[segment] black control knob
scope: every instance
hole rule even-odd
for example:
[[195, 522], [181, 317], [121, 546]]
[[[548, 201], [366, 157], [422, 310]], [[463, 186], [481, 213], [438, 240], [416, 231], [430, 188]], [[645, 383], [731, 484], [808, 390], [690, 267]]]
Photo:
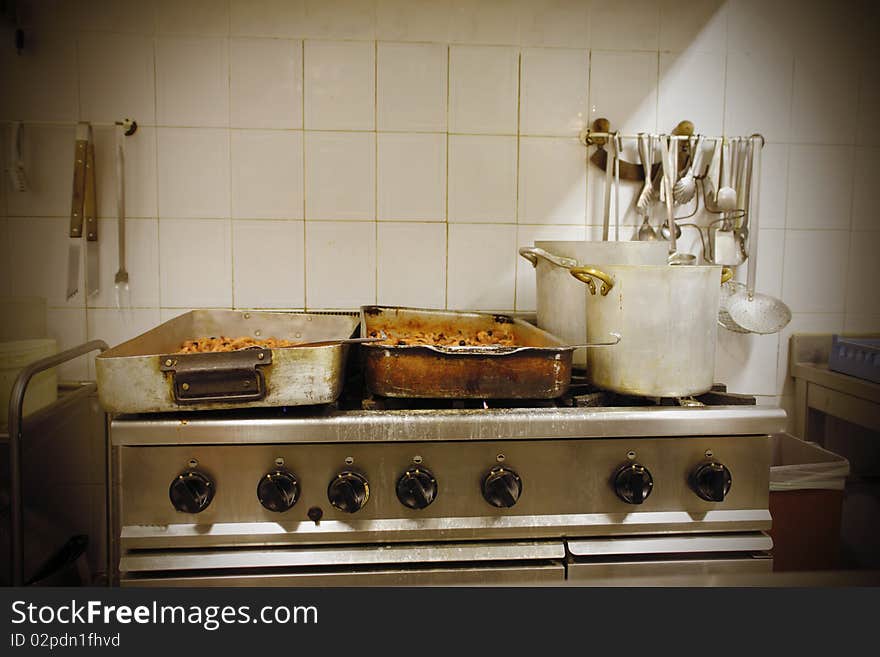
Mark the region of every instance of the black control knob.
[[274, 512], [283, 512], [289, 510], [296, 502], [299, 496], [299, 486], [295, 476], [287, 470], [279, 469], [268, 473], [261, 478], [257, 487], [257, 496], [263, 507]]
[[209, 506], [214, 496], [215, 488], [213, 481], [206, 475], [196, 470], [188, 470], [179, 474], [172, 481], [169, 488], [169, 497], [174, 508], [180, 512], [194, 514], [202, 512]]
[[330, 483], [328, 487], [328, 499], [333, 506], [342, 511], [349, 513], [355, 513], [366, 505], [370, 494], [368, 481], [360, 474], [350, 471], [345, 471], [338, 474]]
[[732, 482], [731, 474], [727, 467], [717, 461], [709, 461], [699, 465], [692, 473], [690, 479], [691, 486], [698, 496], [704, 500], [714, 502], [722, 502], [730, 490]]
[[415, 467], [406, 471], [398, 480], [396, 488], [397, 497], [403, 505], [413, 509], [424, 509], [432, 503], [437, 495], [438, 489], [437, 482], [429, 470], [422, 468]]
[[522, 492], [522, 480], [514, 470], [498, 466], [491, 469], [484, 478], [482, 484], [482, 491], [484, 499], [493, 506], [500, 508], [510, 508], [516, 504]]
[[629, 504], [642, 504], [652, 491], [653, 485], [653, 479], [649, 470], [639, 463], [629, 463], [617, 469], [613, 481], [614, 488], [618, 497]]

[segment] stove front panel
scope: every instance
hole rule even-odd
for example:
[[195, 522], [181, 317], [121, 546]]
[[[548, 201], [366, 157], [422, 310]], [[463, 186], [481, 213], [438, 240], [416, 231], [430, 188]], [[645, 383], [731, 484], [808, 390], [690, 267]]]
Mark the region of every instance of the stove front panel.
[[[770, 446], [767, 436], [599, 439], [427, 442], [215, 445], [119, 447], [119, 521], [123, 544], [130, 548], [139, 547], [401, 541], [660, 533], [679, 531], [760, 530], [769, 528], [768, 497]], [[193, 468], [211, 480], [213, 499], [199, 514], [177, 512], [169, 498], [169, 484], [180, 474]], [[300, 494], [292, 509], [278, 513], [263, 508], [256, 494], [260, 479], [280, 467], [295, 475]], [[733, 482], [723, 502], [701, 500], [689, 485], [689, 474], [709, 458], [728, 467]], [[337, 509], [328, 501], [328, 485], [340, 472], [356, 472], [368, 482], [369, 496], [363, 508], [352, 514]], [[431, 472], [438, 486], [434, 501], [424, 509], [409, 509], [396, 497], [398, 478], [415, 467]], [[616, 493], [611, 480], [621, 466], [636, 462], [649, 469], [654, 488], [642, 504], [627, 504]], [[522, 494], [511, 508], [496, 508], [483, 499], [483, 481], [489, 471], [500, 467], [519, 475]]]

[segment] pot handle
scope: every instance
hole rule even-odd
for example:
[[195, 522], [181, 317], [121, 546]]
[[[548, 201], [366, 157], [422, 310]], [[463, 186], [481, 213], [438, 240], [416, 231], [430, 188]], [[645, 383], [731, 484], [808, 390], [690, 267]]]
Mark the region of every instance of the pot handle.
[[534, 268], [537, 266], [538, 258], [544, 259], [554, 265], [566, 269], [570, 269], [578, 264], [576, 260], [569, 258], [555, 255], [537, 247], [522, 247], [518, 250], [520, 255], [531, 262]]
[[[688, 266], [690, 263], [682, 259], [675, 257], [680, 256], [690, 256], [691, 259], [695, 257], [689, 254], [680, 253], [671, 254], [668, 261], [670, 265], [677, 266]], [[722, 285], [732, 279], [734, 275], [732, 269], [726, 266], [721, 269], [721, 283]]]
[[570, 273], [573, 277], [587, 285], [591, 295], [596, 295], [596, 286], [593, 278], [599, 279], [602, 283], [600, 290], [601, 296], [606, 296], [614, 286], [614, 281], [612, 277], [606, 273], [594, 267], [575, 267], [570, 269]]

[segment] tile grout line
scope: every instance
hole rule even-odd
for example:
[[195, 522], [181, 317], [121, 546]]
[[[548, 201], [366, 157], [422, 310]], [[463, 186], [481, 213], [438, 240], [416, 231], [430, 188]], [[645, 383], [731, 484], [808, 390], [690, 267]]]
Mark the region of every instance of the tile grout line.
[[[590, 183], [590, 158], [589, 148], [586, 148], [583, 155], [585, 170], [585, 200], [584, 223], [584, 237], [587, 238], [587, 231], [590, 225], [590, 216], [589, 216], [591, 192]], [[592, 68], [592, 50], [587, 51], [587, 73], [588, 77], [587, 84], [586, 113], [586, 127], [590, 128], [592, 124], [590, 107], [591, 99], [591, 92], [593, 75]], [[615, 211], [619, 213], [618, 209], [615, 206]], [[617, 239], [617, 234], [614, 239]]]
[[[79, 35], [74, 40], [74, 68], [76, 76], [77, 116], [77, 122], [81, 122], [83, 117], [82, 102], [81, 58]], [[83, 289], [83, 304], [82, 309], [83, 311], [82, 320], [84, 324], [83, 329], [86, 340], [90, 340], [89, 329], [89, 301], [87, 289]], [[86, 362], [86, 373], [90, 377], [92, 368], [91, 361]]]
[[445, 218], [444, 285], [444, 295], [443, 308], [449, 309], [449, 270], [450, 232], [449, 209], [449, 180], [450, 160], [449, 156], [450, 144], [451, 103], [450, 99], [452, 83], [452, 71], [451, 64], [452, 48], [450, 44], [446, 44], [446, 50], [447, 60], [446, 64], [447, 74], [446, 105], [446, 153]]
[[516, 309], [518, 301], [518, 278], [516, 274], [518, 265], [518, 257], [517, 248], [519, 245], [519, 215], [520, 171], [520, 144], [521, 136], [523, 80], [523, 52], [520, 48], [517, 64], [518, 68], [517, 75], [517, 124], [516, 149], [515, 182], [514, 223], [516, 227], [514, 233], [515, 236], [513, 278], [513, 308]]
[[[721, 118], [721, 124], [722, 134], [727, 134], [727, 96], [729, 77], [729, 49], [726, 45], [722, 53], [723, 59], [723, 82], [722, 95]], [[727, 39], [728, 16], [725, 13], [725, 42]]]
[[[230, 18], [228, 31], [220, 33], [216, 32], [191, 30], [176, 32], [161, 31], [157, 29], [149, 31], [124, 31], [119, 29], [85, 28], [78, 28], [74, 30], [77, 35], [83, 34], [92, 35], [111, 35], [129, 38], [133, 36], [156, 36], [176, 38], [205, 38], [254, 39], [272, 41], [306, 40], [324, 42], [361, 43], [381, 43], [411, 45], [451, 45], [471, 47], [498, 48], [540, 48], [550, 50], [578, 50], [589, 49], [589, 45], [560, 45], [524, 40], [496, 42], [472, 40], [438, 39], [396, 39], [369, 37], [355, 37], [312, 35], [302, 32], [281, 35], [255, 32], [233, 32]], [[639, 48], [632, 49], [602, 48], [597, 50], [612, 52], [648, 52], [652, 49]], [[66, 34], [67, 32], [57, 29], [46, 32], [52, 34]]]
[[306, 56], [305, 39], [300, 39], [299, 44], [300, 48], [301, 88], [301, 96], [300, 100], [301, 110], [300, 122], [303, 130], [302, 151], [302, 211], [303, 223], [302, 234], [303, 238], [302, 255], [303, 285], [302, 283], [303, 304], [304, 310], [308, 310], [308, 269], [307, 240], [308, 233], [307, 228], [307, 201], [306, 146], [307, 136], [305, 132], [306, 79], [305, 62]]
[[373, 292], [374, 303], [378, 303], [379, 293], [379, 233], [378, 200], [378, 153], [379, 101], [378, 97], [379, 91], [379, 86], [378, 40], [373, 42], [374, 48], [374, 83], [373, 87], [374, 99], [374, 118], [373, 116], [375, 169], [374, 184], [374, 288]]
[[[789, 142], [786, 146], [786, 168], [784, 193], [785, 205], [783, 244], [781, 259], [782, 280], [780, 287], [780, 297], [784, 298], [786, 276], [785, 271], [786, 255], [790, 248], [788, 236], [789, 229], [789, 187], [791, 176], [791, 167], [792, 149]], [[785, 389], [785, 384], [789, 376], [788, 368], [788, 345], [783, 345], [782, 331], [780, 331], [777, 347], [777, 358], [775, 390], [781, 395]], [[794, 83], [797, 57], [791, 56], [791, 86], [788, 111], [788, 138], [791, 138], [791, 125], [794, 108]], [[780, 374], [782, 374], [783, 386], [779, 387]], [[758, 199], [758, 207], [760, 212], [760, 199]], [[781, 362], [784, 356], [786, 362]]]
[[[532, 139], [574, 140], [578, 135], [560, 133], [554, 134], [509, 133], [493, 132], [453, 132], [438, 130], [368, 130], [309, 128], [278, 128], [258, 127], [248, 128], [237, 126], [207, 125], [153, 124], [139, 122], [139, 127], [168, 130], [236, 130], [242, 132], [301, 132], [363, 134], [424, 134], [460, 136], [511, 137], [526, 137]], [[848, 142], [814, 142], [766, 139], [766, 144], [808, 147], [859, 147], [877, 151], [879, 146], [867, 145], [860, 146], [855, 139]], [[75, 127], [78, 121], [24, 121], [25, 127]], [[98, 122], [91, 122], [93, 127], [98, 128], [112, 127], [114, 123]], [[0, 119], [0, 125], [10, 125], [16, 121], [10, 119]]]
[[[230, 308], [236, 308], [235, 281], [235, 256], [236, 252], [233, 225], [233, 157], [231, 121], [232, 91], [232, 71], [231, 50], [228, 36], [226, 42], [227, 64], [226, 68], [227, 84], [227, 116], [226, 125], [228, 149], [228, 177], [227, 200], [227, 210], [229, 217], [229, 225], [227, 231], [229, 246], [227, 254], [230, 270], [230, 281], [231, 287], [229, 291]], [[229, 3], [226, 2], [227, 10], [229, 10]]]
[[[154, 190], [156, 206], [156, 233], [158, 292], [159, 307], [161, 308], [163, 302], [161, 236], [160, 183], [159, 162], [160, 158], [159, 147], [159, 127], [153, 127], [155, 156], [154, 162], [156, 181]], [[158, 42], [155, 35], [150, 38], [152, 45], [153, 83], [153, 104], [154, 118], [158, 121], [158, 58], [157, 54]]]
[[[852, 257], [854, 232], [854, 219], [855, 173], [858, 161], [858, 145], [852, 147], [851, 159], [853, 175], [849, 177], [849, 192], [847, 196], [849, 220], [848, 224], [849, 238], [846, 249], [846, 259], [848, 263], [845, 282], [844, 305], [844, 329], [846, 325], [846, 318], [849, 313], [849, 309], [850, 269], [852, 265]], [[853, 131], [856, 136], [856, 145], [858, 141], [859, 110], [862, 106], [864, 91], [863, 86], [864, 82], [866, 65], [864, 61], [860, 65], [856, 95], [856, 124]]]

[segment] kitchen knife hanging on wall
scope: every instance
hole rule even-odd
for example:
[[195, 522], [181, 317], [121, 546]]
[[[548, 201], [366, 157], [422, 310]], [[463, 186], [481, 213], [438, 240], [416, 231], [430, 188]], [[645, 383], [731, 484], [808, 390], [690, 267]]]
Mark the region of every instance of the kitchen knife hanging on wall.
[[68, 273], [67, 284], [67, 300], [71, 299], [78, 292], [80, 257], [81, 259], [81, 243], [84, 215], [86, 164], [89, 136], [89, 126], [85, 123], [78, 123], [76, 131], [72, 200], [69, 228]]
[[98, 293], [99, 289], [98, 231], [97, 208], [95, 156], [95, 148], [92, 128], [89, 124], [86, 158], [84, 203], [83, 212], [85, 224], [86, 244], [86, 280], [88, 297]]

